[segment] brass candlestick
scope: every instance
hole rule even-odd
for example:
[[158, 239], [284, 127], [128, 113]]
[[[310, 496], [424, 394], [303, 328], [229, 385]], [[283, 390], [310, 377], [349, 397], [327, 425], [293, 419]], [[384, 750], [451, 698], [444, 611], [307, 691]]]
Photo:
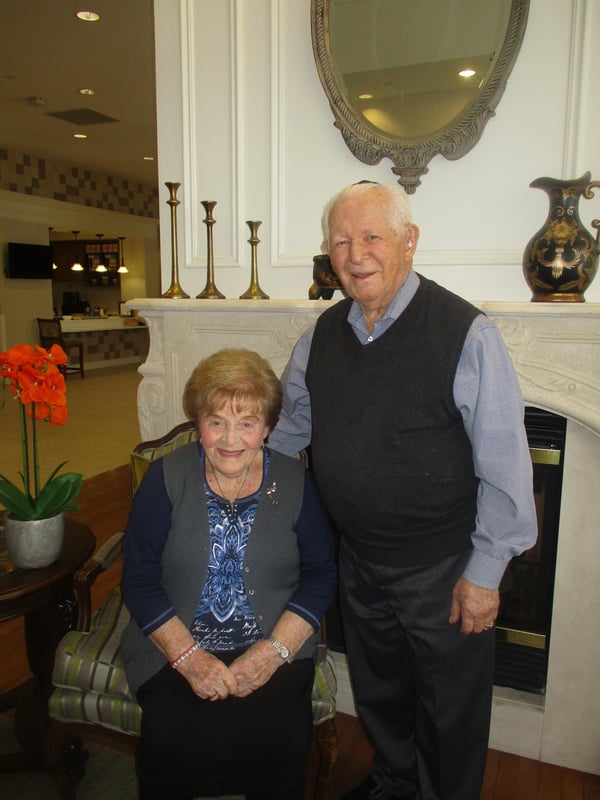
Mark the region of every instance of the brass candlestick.
[[179, 283], [178, 266], [177, 231], [176, 208], [180, 201], [176, 200], [176, 193], [181, 184], [177, 182], [166, 182], [165, 184], [169, 190], [170, 194], [170, 198], [167, 202], [171, 210], [171, 247], [172, 273], [171, 284], [169, 288], [161, 297], [177, 299], [184, 299], [189, 298], [189, 294], [185, 293]]
[[257, 246], [260, 240], [257, 236], [258, 227], [261, 225], [261, 221], [245, 221], [250, 229], [251, 236], [248, 241], [251, 246], [251, 282], [247, 291], [241, 295], [239, 299], [269, 299], [269, 297], [260, 287], [258, 281], [257, 252]]
[[195, 296], [198, 299], [223, 299], [225, 296], [217, 288], [214, 281], [214, 263], [213, 248], [212, 227], [215, 222], [212, 213], [217, 201], [200, 201], [206, 212], [206, 218], [203, 220], [207, 227], [207, 279], [205, 287], [202, 292]]

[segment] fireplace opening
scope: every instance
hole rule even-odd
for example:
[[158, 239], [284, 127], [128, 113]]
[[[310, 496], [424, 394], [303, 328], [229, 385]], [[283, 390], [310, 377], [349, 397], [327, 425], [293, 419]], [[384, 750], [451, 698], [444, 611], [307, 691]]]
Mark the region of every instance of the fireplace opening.
[[549, 646], [551, 631], [552, 609], [563, 471], [566, 424], [566, 418], [528, 406], [525, 411], [525, 424], [533, 466], [533, 488], [538, 521], [538, 538], [534, 547], [511, 561], [500, 587], [501, 602], [496, 631], [495, 684], [541, 694], [545, 694]]
[[[545, 694], [551, 628], [553, 596], [563, 471], [566, 425], [565, 418], [538, 408], [525, 407], [525, 424], [533, 467], [533, 488], [538, 521], [538, 540], [532, 548], [511, 561], [500, 587], [501, 603], [496, 629], [495, 685], [508, 687], [537, 694]], [[345, 647], [337, 603], [335, 601], [326, 615], [327, 636], [330, 649], [344, 653]]]

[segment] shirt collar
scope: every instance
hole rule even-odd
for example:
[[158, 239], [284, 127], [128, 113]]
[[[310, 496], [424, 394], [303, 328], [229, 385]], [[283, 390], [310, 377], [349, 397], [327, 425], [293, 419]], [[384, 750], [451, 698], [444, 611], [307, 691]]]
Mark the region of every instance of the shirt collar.
[[[411, 268], [405, 281], [390, 303], [382, 316], [375, 324], [374, 333], [378, 333], [378, 328], [387, 328], [393, 321], [397, 320], [412, 300], [420, 284], [420, 280], [418, 274]], [[354, 328], [362, 331], [366, 333], [366, 327], [361, 309], [357, 302], [353, 301], [348, 314], [347, 319], [348, 323]]]

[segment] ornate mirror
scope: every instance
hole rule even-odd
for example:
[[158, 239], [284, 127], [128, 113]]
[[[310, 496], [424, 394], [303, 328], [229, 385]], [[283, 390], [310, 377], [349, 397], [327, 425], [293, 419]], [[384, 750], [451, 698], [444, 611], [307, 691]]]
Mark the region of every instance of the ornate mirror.
[[529, 0], [311, 0], [312, 41], [318, 73], [334, 114], [335, 122], [350, 150], [364, 163], [375, 164], [386, 156], [394, 163], [392, 170], [408, 193], [414, 193], [431, 159], [439, 153], [452, 160], [462, 157], [477, 143], [489, 118], [494, 115], [521, 45], [527, 19]]

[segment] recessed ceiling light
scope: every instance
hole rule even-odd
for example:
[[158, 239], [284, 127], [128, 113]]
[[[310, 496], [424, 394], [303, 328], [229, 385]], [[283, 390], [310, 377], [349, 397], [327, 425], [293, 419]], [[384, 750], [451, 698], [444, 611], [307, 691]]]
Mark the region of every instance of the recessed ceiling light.
[[154, 161], [155, 159], [155, 157], [153, 156], [144, 156], [143, 159], [145, 161]]
[[81, 133], [77, 133], [73, 134], [73, 137], [77, 139], [86, 139], [88, 138], [87, 134]]
[[95, 90], [91, 88], [81, 88], [77, 91], [82, 95], [86, 95], [90, 96], [95, 94]]
[[473, 69], [468, 68], [462, 70], [458, 73], [460, 77], [467, 78], [473, 77], [476, 73]]
[[76, 12], [76, 16], [79, 20], [93, 22], [100, 20], [100, 15], [94, 11], [84, 10]]
[[373, 94], [367, 93], [362, 94], [358, 95], [358, 99], [363, 100], [368, 100], [373, 99]]

